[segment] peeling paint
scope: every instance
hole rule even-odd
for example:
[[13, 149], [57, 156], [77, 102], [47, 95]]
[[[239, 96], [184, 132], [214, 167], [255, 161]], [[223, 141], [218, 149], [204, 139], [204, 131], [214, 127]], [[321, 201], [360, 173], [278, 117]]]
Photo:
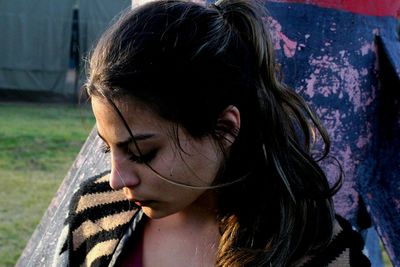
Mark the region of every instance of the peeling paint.
[[291, 3], [301, 3], [309, 5], [314, 5], [325, 8], [340, 10], [355, 13], [362, 15], [375, 16], [390, 16], [394, 18], [400, 18], [400, 2], [395, 0], [346, 0], [340, 0], [335, 1], [331, 0], [269, 0], [270, 2]]
[[[317, 94], [322, 95], [325, 97], [339, 93], [339, 88], [341, 88], [353, 105], [355, 111], [365, 107], [365, 101], [369, 99], [369, 93], [361, 91], [362, 81], [363, 77], [368, 74], [368, 70], [366, 69], [359, 70], [349, 62], [348, 52], [343, 50], [339, 52], [340, 58], [326, 55], [314, 57], [312, 55], [309, 60], [309, 65], [314, 71], [305, 80], [306, 85], [304, 93], [311, 98]], [[343, 94], [339, 97], [342, 98]]]
[[[397, 40], [397, 20], [385, 17], [365, 17], [350, 13], [300, 5], [296, 6], [300, 11], [296, 12], [293, 4], [293, 12], [285, 8], [276, 13], [272, 13], [277, 21], [276, 46], [286, 82], [302, 95], [321, 119], [328, 132], [332, 142], [331, 155], [335, 156], [342, 164], [345, 180], [342, 188], [334, 198], [336, 211], [350, 219], [353, 224], [357, 225], [357, 213], [364, 208], [359, 205], [360, 198], [364, 200], [367, 209], [373, 220], [393, 262], [400, 266], [399, 252], [400, 248], [399, 244], [400, 236], [396, 231], [399, 225], [393, 218], [399, 219], [400, 198], [398, 197], [400, 189], [394, 186], [400, 185], [397, 179], [400, 167], [399, 148], [400, 143], [396, 137], [400, 130], [400, 119], [399, 112], [388, 107], [383, 113], [379, 110], [387, 99], [379, 97], [384, 93], [378, 81], [382, 74], [380, 67], [375, 37], [380, 35], [391, 40]], [[338, 172], [332, 164], [320, 162], [332, 183]], [[284, 47], [285, 41], [281, 34], [292, 39], [291, 46], [302, 52], [294, 53]], [[393, 107], [400, 104], [400, 100], [391, 99]], [[293, 55], [296, 60], [284, 60]], [[400, 78], [400, 67], [394, 67], [397, 71]], [[272, 4], [276, 11], [280, 5]], [[394, 209], [387, 209], [390, 204]], [[389, 127], [384, 130], [381, 126]]]
[[400, 199], [394, 199], [395, 207], [397, 211], [400, 211]]
[[304, 93], [308, 95], [311, 99], [314, 95], [315, 91], [315, 86], [317, 79], [316, 75], [312, 73], [308, 79], [306, 79], [306, 91]]
[[374, 44], [372, 43], [365, 43], [360, 49], [361, 55], [364, 56], [368, 54], [369, 52], [373, 52], [374, 50]]
[[271, 17], [268, 17], [267, 20], [270, 26], [271, 30], [271, 36], [273, 40], [275, 50], [281, 50], [283, 46], [283, 49], [284, 53], [287, 58], [291, 58], [295, 55], [297, 47], [297, 42], [288, 38], [282, 31], [282, 27], [280, 23]]
[[368, 70], [366, 68], [362, 68], [360, 72], [360, 75], [365, 76], [369, 75], [368, 74]]
[[359, 136], [359, 137], [357, 141], [356, 146], [361, 149], [365, 147], [371, 140], [372, 134], [370, 131], [367, 136]]
[[281, 39], [284, 43], [283, 48], [284, 46], [284, 52], [286, 56], [286, 57], [290, 58], [294, 56], [296, 51], [297, 44], [298, 43], [294, 41], [289, 39], [287, 36], [282, 33], [280, 33]]
[[365, 106], [366, 107], [370, 106], [375, 100], [376, 98], [376, 87], [373, 85], [371, 85], [370, 88], [371, 88], [369, 97], [368, 97], [364, 100]]
[[299, 51], [303, 50], [306, 46], [305, 44], [299, 44], [297, 48], [298, 52]]

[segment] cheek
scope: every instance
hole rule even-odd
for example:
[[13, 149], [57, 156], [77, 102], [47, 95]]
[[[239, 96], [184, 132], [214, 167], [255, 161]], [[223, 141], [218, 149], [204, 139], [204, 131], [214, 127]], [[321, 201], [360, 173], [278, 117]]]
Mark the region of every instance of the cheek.
[[219, 170], [222, 163], [222, 154], [213, 146], [209, 142], [204, 144], [200, 144], [196, 146], [191, 155], [184, 158], [185, 162], [188, 163], [184, 166], [186, 167], [185, 171], [189, 176], [193, 178], [192, 181], [195, 185], [202, 186], [206, 186], [212, 184]]
[[176, 154], [178, 153], [173, 153], [171, 149], [167, 148], [168, 149], [163, 149], [159, 151], [158, 150], [158, 154], [155, 159], [151, 162], [149, 164], [156, 172], [165, 178], [169, 179], [173, 176], [175, 168], [181, 164], [178, 163], [179, 159], [179, 155]]
[[[210, 141], [204, 142], [186, 142], [182, 141], [181, 144], [182, 150], [171, 144], [165, 148], [160, 150], [154, 161], [150, 163], [151, 167], [167, 180], [192, 186], [209, 186], [213, 182], [222, 162], [222, 154]], [[163, 188], [157, 188], [163, 191], [172, 191], [180, 189], [178, 185], [169, 184], [165, 181], [158, 185]]]

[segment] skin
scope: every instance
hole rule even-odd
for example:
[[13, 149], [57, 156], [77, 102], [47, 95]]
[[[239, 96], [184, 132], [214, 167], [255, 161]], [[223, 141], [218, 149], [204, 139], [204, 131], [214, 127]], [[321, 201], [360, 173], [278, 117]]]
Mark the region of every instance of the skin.
[[[98, 132], [105, 143], [111, 155], [111, 169], [110, 184], [113, 189], [123, 189], [127, 198], [141, 204], [145, 213], [148, 217], [156, 219], [170, 215], [187, 208], [206, 192], [206, 190], [190, 189], [174, 185], [160, 179], [151, 169], [141, 162], [135, 162], [129, 159], [133, 155], [139, 155], [133, 142], [129, 142], [130, 138], [129, 133], [116, 113], [110, 105], [103, 100], [95, 97], [92, 101], [92, 107], [96, 120]], [[222, 161], [222, 157], [216, 148], [214, 142], [208, 138], [195, 141], [181, 130], [178, 131], [181, 146], [186, 153], [180, 152], [171, 138], [170, 135], [173, 124], [159, 117], [154, 113], [133, 101], [129, 103], [119, 107], [132, 132], [137, 136], [136, 140], [143, 155], [155, 154], [149, 163], [161, 175], [173, 181], [200, 186], [206, 186], [212, 183]]]
[[[106, 149], [111, 156], [111, 167], [110, 184], [113, 189], [123, 189], [126, 197], [141, 206], [145, 215], [151, 219], [145, 224], [143, 244], [143, 265], [148, 266], [187, 266], [188, 261], [193, 266], [215, 266], [215, 253], [220, 239], [215, 213], [215, 196], [212, 190], [198, 189], [191, 189], [172, 184], [159, 178], [157, 174], [136, 157], [136, 161], [131, 161], [132, 154], [139, 155], [136, 147], [130, 138], [129, 132], [112, 106], [103, 99], [98, 97], [92, 97], [92, 107], [96, 120], [98, 133], [106, 145]], [[142, 155], [149, 160], [148, 164], [155, 170], [164, 177], [175, 182], [196, 186], [207, 186], [212, 184], [224, 159], [219, 147], [211, 137], [206, 137], [199, 139], [194, 139], [178, 126], [179, 145], [184, 152], [180, 150], [171, 135], [174, 124], [160, 117], [138, 101], [124, 99], [123, 103], [116, 103], [135, 137]], [[239, 126], [240, 122], [239, 112], [235, 107], [231, 107], [222, 114], [223, 119], [232, 121], [235, 125]], [[228, 137], [226, 143], [227, 149], [234, 140]]]

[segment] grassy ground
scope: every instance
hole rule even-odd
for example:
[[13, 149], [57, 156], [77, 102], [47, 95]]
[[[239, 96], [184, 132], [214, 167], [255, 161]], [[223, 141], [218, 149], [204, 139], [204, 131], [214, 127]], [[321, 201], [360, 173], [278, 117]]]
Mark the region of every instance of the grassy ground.
[[94, 124], [94, 119], [89, 108], [85, 107], [78, 108], [70, 105], [20, 104], [6, 104], [0, 103], [0, 238], [0, 266], [13, 266], [18, 258], [71, 165]]

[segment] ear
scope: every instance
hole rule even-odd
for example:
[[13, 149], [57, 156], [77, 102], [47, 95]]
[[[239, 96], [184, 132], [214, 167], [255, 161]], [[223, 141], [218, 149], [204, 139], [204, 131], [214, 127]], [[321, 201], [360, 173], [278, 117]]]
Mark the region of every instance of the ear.
[[236, 138], [239, 133], [240, 127], [240, 113], [239, 109], [235, 106], [231, 105], [226, 108], [220, 115], [217, 122], [217, 133], [219, 133], [221, 137], [225, 140], [228, 147], [233, 144]]

